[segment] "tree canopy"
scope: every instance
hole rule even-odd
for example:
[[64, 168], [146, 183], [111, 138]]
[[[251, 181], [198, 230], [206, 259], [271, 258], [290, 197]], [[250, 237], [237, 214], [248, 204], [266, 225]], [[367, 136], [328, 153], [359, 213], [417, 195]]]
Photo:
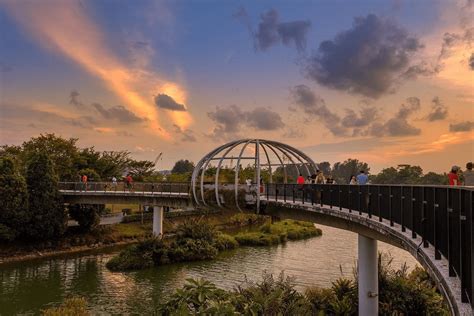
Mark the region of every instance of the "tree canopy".
[[193, 171], [195, 166], [194, 163], [186, 159], [182, 159], [177, 161], [171, 171], [173, 173], [182, 173], [191, 172]]

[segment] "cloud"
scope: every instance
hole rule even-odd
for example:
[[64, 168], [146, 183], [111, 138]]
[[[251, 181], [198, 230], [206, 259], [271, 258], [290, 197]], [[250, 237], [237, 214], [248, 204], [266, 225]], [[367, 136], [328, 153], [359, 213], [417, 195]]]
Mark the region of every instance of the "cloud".
[[133, 68], [112, 50], [107, 45], [107, 35], [102, 31], [97, 23], [88, 15], [86, 6], [83, 2], [75, 1], [35, 1], [25, 2], [7, 1], [5, 6], [8, 13], [13, 17], [44, 47], [59, 53], [73, 61], [93, 75], [101, 79], [114, 94], [121, 98], [125, 107], [139, 117], [146, 118], [151, 130], [166, 139], [170, 137], [160, 125], [158, 111], [151, 98], [146, 97], [151, 89], [162, 86], [169, 81], [146, 69], [137, 69]]
[[154, 99], [155, 104], [160, 108], [161, 108], [174, 111], [186, 111], [186, 107], [182, 104], [176, 102], [173, 98], [166, 94], [158, 94]]
[[48, 128], [50, 130], [55, 127], [64, 129], [64, 126], [71, 127], [89, 129], [93, 128], [97, 122], [93, 117], [85, 115], [76, 115], [78, 114], [68, 112], [60, 108], [46, 104], [38, 104], [28, 107], [18, 104], [4, 103], [0, 103], [0, 118], [6, 122], [16, 124], [24, 122], [30, 124], [33, 117], [35, 121], [34, 127]]
[[365, 127], [373, 123], [376, 117], [377, 113], [377, 109], [374, 107], [363, 107], [360, 111], [358, 115], [354, 110], [350, 109], [345, 109], [346, 115], [342, 119], [342, 125], [346, 127], [351, 127], [360, 128]]
[[116, 120], [122, 123], [137, 123], [145, 121], [128, 110], [124, 107], [120, 105], [107, 108], [98, 103], [93, 103], [92, 105], [102, 116], [104, 118], [108, 120]]
[[384, 123], [377, 122], [371, 125], [367, 133], [372, 136], [381, 137], [385, 136], [398, 137], [413, 136], [421, 134], [421, 129], [414, 126], [409, 123], [408, 120], [412, 115], [414, 113], [420, 109], [420, 100], [415, 97], [411, 97], [406, 100], [406, 104], [402, 104], [395, 116]]
[[375, 98], [394, 91], [402, 78], [419, 74], [426, 74], [427, 70], [421, 65], [416, 66], [411, 61], [416, 53], [423, 47], [417, 38], [409, 35], [407, 31], [392, 21], [370, 14], [365, 17], [359, 17], [354, 20], [353, 27], [336, 35], [335, 39], [322, 41], [316, 52], [304, 62], [304, 71], [309, 78], [324, 86], [334, 89]]
[[319, 96], [313, 93], [310, 88], [305, 85], [298, 85], [293, 88], [290, 91], [291, 96], [295, 105], [306, 113], [311, 118], [315, 118], [321, 121], [327, 129], [331, 131], [331, 133], [337, 136], [343, 136], [347, 134], [347, 129], [340, 124], [341, 118], [327, 107], [324, 100]]
[[467, 132], [473, 130], [474, 130], [474, 122], [470, 121], [463, 121], [465, 122], [454, 123], [450, 124], [449, 127], [450, 132]]
[[439, 60], [444, 59], [450, 56], [452, 48], [458, 45], [466, 45], [470, 46], [474, 41], [474, 27], [469, 28], [464, 28], [462, 33], [456, 33], [446, 32], [443, 36], [443, 40], [441, 50], [439, 56]]
[[250, 127], [252, 127], [257, 130], [264, 130], [268, 131], [280, 129], [285, 125], [282, 120], [279, 114], [268, 109], [263, 107], [258, 107], [246, 113], [245, 112], [246, 120], [246, 124]]
[[82, 107], [83, 104], [79, 101], [79, 97], [80, 95], [78, 91], [74, 90], [73, 89], [70, 93], [70, 99], [69, 103], [77, 107]]
[[474, 53], [472, 53], [469, 59], [469, 68], [472, 70], [474, 70]]
[[299, 20], [287, 22], [280, 22], [279, 14], [275, 9], [271, 9], [261, 14], [259, 23], [256, 31], [254, 31], [248, 13], [244, 7], [240, 7], [233, 15], [233, 17], [241, 21], [247, 28], [254, 41], [255, 48], [264, 51], [271, 47], [281, 43], [287, 46], [294, 45], [299, 53], [306, 49], [307, 35], [312, 23], [308, 20]]
[[181, 139], [179, 139], [183, 142], [196, 142], [197, 140], [192, 130], [187, 129], [185, 130], [183, 129], [179, 126], [175, 124], [173, 124], [174, 129], [175, 133], [181, 136]]
[[431, 111], [428, 115], [426, 119], [431, 122], [439, 120], [443, 120], [447, 118], [448, 114], [448, 108], [442, 103], [440, 99], [437, 96], [433, 98]]
[[284, 127], [284, 124], [279, 114], [269, 109], [262, 107], [258, 107], [249, 111], [244, 111], [235, 105], [231, 105], [226, 107], [222, 106], [217, 106], [215, 111], [207, 113], [209, 118], [216, 124], [211, 136], [215, 138], [227, 138], [236, 137], [242, 130], [245, 127], [263, 131], [272, 131]]

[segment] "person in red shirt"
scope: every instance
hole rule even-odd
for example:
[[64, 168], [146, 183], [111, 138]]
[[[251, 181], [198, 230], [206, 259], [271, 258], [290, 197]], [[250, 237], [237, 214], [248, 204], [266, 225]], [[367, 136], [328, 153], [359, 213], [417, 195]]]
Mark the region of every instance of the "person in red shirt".
[[87, 191], [87, 185], [88, 179], [87, 175], [84, 174], [82, 177], [82, 181], [84, 190]]
[[128, 176], [127, 174], [126, 180], [127, 188], [130, 190], [132, 188], [132, 184], [133, 180], [130, 174]]
[[460, 185], [460, 183], [458, 175], [459, 167], [457, 166], [453, 166], [450, 173], [448, 173], [449, 185], [454, 186]]
[[297, 179], [297, 184], [302, 185], [305, 183], [305, 180], [302, 174], [299, 174], [298, 178]]

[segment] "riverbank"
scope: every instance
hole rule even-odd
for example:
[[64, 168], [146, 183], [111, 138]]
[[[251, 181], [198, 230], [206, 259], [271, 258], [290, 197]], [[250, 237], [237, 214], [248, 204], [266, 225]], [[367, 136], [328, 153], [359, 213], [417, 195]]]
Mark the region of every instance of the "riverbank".
[[[152, 236], [152, 225], [149, 218], [145, 218], [144, 223], [136, 222], [132, 222], [122, 223], [104, 226], [100, 226], [91, 232], [82, 232], [79, 227], [69, 227], [65, 235], [60, 239], [51, 241], [35, 242], [21, 242], [21, 241], [0, 245], [0, 264], [52, 257], [85, 252], [93, 250], [108, 249], [112, 247], [121, 246], [132, 245]], [[164, 238], [168, 238], [174, 235], [179, 224], [186, 220], [197, 220], [205, 216], [207, 221], [219, 230], [230, 229], [228, 230], [237, 229], [257, 222], [262, 223], [262, 218], [256, 215], [246, 214], [230, 210], [223, 210], [218, 212], [195, 214], [180, 217], [176, 216], [169, 218], [165, 218], [163, 225], [165, 233]]]
[[266, 221], [264, 225], [255, 225], [249, 230], [242, 230], [232, 235], [224, 233], [218, 230], [205, 219], [200, 221], [186, 221], [178, 226], [175, 238], [168, 240], [149, 238], [127, 248], [122, 251], [106, 264], [107, 268], [114, 271], [140, 270], [167, 264], [215, 259], [220, 252], [237, 248], [241, 246], [270, 246], [284, 243], [288, 240], [300, 240], [323, 235], [321, 229], [316, 228], [313, 223], [298, 221], [290, 219], [275, 223], [270, 223], [268, 218], [251, 214], [239, 214], [232, 217], [232, 221], [245, 225]]

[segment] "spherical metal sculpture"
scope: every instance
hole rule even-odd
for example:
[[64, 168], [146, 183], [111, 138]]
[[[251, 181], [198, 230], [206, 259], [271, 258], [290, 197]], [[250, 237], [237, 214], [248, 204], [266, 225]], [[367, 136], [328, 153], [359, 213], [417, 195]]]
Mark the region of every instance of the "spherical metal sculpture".
[[[231, 170], [234, 174], [232, 184], [229, 185], [234, 189], [235, 203], [240, 211], [238, 200], [239, 187], [245, 185], [240, 180], [241, 165], [245, 160], [249, 164], [254, 172], [254, 179], [256, 186], [256, 202], [257, 210], [259, 210], [260, 204], [261, 176], [262, 172], [267, 172], [269, 184], [273, 182], [274, 169], [283, 172], [283, 182], [287, 184], [287, 170], [292, 167], [299, 174], [310, 176], [317, 172], [317, 166], [315, 162], [302, 152], [295, 148], [279, 142], [261, 139], [241, 139], [223, 145], [210, 152], [201, 159], [196, 166], [193, 172], [191, 182], [193, 198], [197, 205], [207, 205], [204, 192], [206, 189], [214, 191], [216, 201], [218, 206], [222, 206], [220, 199], [220, 181], [219, 176], [224, 164], [227, 164], [227, 170]], [[206, 172], [208, 173], [207, 177], [214, 176], [213, 181], [205, 183]], [[211, 163], [216, 161], [217, 165], [214, 167]], [[233, 160], [237, 160], [235, 166], [233, 166]]]

